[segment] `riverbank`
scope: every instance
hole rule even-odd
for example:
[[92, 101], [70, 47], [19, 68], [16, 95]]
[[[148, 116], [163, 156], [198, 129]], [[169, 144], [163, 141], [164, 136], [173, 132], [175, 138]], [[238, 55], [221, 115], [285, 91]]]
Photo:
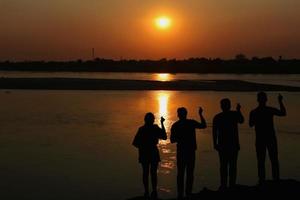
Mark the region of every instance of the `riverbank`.
[[0, 78], [0, 89], [11, 89], [50, 90], [169, 90], [206, 91], [235, 91], [239, 92], [248, 91], [285, 91], [298, 92], [300, 91], [300, 87], [255, 83], [238, 80], [207, 80], [199, 81], [195, 80], [169, 81], [158, 81], [136, 80], [103, 79], [92, 79], [70, 78]]
[[[206, 188], [205, 188], [201, 191], [198, 193], [193, 194], [190, 198], [187, 199], [191, 200], [195, 200], [206, 199], [215, 197], [219, 197], [223, 199], [240, 198], [255, 197], [259, 198], [268, 197], [290, 196], [299, 195], [300, 193], [300, 182], [295, 180], [282, 180], [278, 182], [268, 181], [263, 185], [259, 186], [254, 186], [238, 185], [233, 189], [229, 189], [225, 191], [213, 191]], [[136, 197], [127, 199], [128, 200], [141, 200], [146, 199], [143, 197]], [[168, 199], [171, 200], [176, 200], [174, 199]]]

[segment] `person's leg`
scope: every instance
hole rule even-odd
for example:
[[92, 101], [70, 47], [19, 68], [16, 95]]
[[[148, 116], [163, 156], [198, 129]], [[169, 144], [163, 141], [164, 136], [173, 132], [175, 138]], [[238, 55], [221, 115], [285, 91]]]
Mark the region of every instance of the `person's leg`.
[[278, 150], [277, 141], [275, 137], [269, 142], [267, 147], [272, 167], [272, 174], [273, 180], [274, 180], [278, 181], [280, 178], [279, 165], [278, 154]]
[[151, 171], [150, 169], [151, 175], [152, 188], [152, 192], [151, 196], [155, 198], [157, 198], [157, 176], [158, 162], [153, 162], [155, 163], [151, 163]]
[[186, 187], [186, 191], [185, 191], [187, 196], [191, 195], [192, 193], [193, 184], [194, 178], [195, 159], [195, 151], [191, 152], [190, 151], [190, 155], [187, 155], [188, 159], [187, 162], [187, 166], [186, 171], [187, 169]]
[[236, 183], [237, 173], [237, 163], [238, 155], [238, 151], [234, 151], [230, 153], [229, 164], [229, 183], [230, 187], [235, 187]]
[[259, 182], [260, 184], [264, 182], [266, 177], [265, 172], [265, 165], [266, 149], [266, 145], [263, 143], [256, 143], [256, 148], [257, 160], [258, 174]]
[[228, 167], [228, 161], [227, 157], [226, 152], [222, 151], [217, 152], [219, 153], [220, 167], [220, 190], [222, 190], [226, 188], [227, 186]]
[[186, 166], [184, 158], [184, 156], [177, 152], [177, 189], [178, 199], [183, 198], [184, 184], [184, 175]]
[[148, 163], [142, 163], [143, 173], [143, 182], [144, 186], [145, 196], [148, 196], [149, 194], [149, 172], [150, 164]]

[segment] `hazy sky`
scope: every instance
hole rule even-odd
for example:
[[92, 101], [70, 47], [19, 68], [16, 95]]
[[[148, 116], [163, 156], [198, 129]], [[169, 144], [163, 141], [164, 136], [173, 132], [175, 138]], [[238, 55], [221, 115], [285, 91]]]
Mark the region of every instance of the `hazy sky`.
[[[148, 58], [152, 59], [163, 58], [216, 57], [229, 58], [238, 53], [243, 53], [250, 56], [272, 56], [276, 57], [280, 55], [291, 58], [300, 58], [300, 0], [0, 0], [0, 60], [49, 60], [86, 59], [91, 58], [91, 49], [95, 48], [97, 57], [120, 59], [118, 58]], [[160, 15], [170, 16], [173, 25], [167, 30], [160, 30], [154, 26], [153, 20]]]

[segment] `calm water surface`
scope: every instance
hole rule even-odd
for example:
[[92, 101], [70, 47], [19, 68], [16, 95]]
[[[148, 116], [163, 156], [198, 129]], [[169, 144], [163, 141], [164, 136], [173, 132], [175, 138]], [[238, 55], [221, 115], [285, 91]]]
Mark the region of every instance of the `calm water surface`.
[[[212, 147], [211, 124], [213, 116], [220, 111], [219, 106], [219, 100], [224, 97], [231, 98], [234, 106], [239, 101], [242, 105], [242, 110], [247, 120], [250, 109], [256, 107], [255, 93], [215, 92], [140, 91], [28, 91], [16, 90], [8, 91], [0, 90], [0, 156], [1, 160], [0, 169], [0, 187], [13, 196], [20, 195], [28, 199], [85, 199], [97, 197], [101, 199], [123, 199], [138, 196], [144, 192], [141, 183], [141, 169], [137, 160], [137, 151], [131, 144], [138, 127], [143, 124], [143, 117], [146, 112], [152, 111], [158, 120], [160, 116], [165, 116], [168, 135], [171, 124], [177, 120], [176, 113], [177, 107], [184, 106], [188, 108], [190, 118], [198, 119], [197, 112], [198, 107], [202, 106], [205, 110], [204, 114], [209, 124], [209, 128], [197, 132], [197, 139], [198, 145], [195, 178], [194, 193], [205, 187], [216, 189], [219, 183], [218, 160], [217, 154]], [[300, 99], [300, 93], [289, 93], [283, 92], [288, 111], [288, 118], [276, 118], [276, 128], [278, 132], [279, 150], [282, 178], [300, 179], [300, 161], [299, 157], [300, 131], [299, 115]], [[240, 127], [241, 148], [238, 165], [238, 183], [252, 185], [256, 183], [256, 163], [254, 143], [254, 132], [245, 124]], [[176, 183], [175, 146], [166, 141], [159, 144], [162, 160], [159, 170], [159, 191], [162, 198], [176, 197]], [[276, 93], [270, 93], [270, 104], [277, 106]], [[269, 179], [271, 174], [268, 167], [268, 175]]]

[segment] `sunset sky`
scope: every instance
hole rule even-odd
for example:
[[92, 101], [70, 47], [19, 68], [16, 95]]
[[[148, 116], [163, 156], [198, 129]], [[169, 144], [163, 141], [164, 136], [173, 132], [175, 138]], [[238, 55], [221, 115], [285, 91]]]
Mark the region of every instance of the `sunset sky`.
[[[146, 59], [204, 57], [214, 57], [229, 58], [238, 53], [243, 53], [249, 56], [272, 56], [277, 57], [281, 55], [287, 58], [300, 58], [300, 0], [294, 0], [0, 0], [0, 60], [52, 60], [91, 59], [91, 49], [95, 48], [96, 57], [119, 59], [121, 58]], [[171, 21], [162, 20], [161, 24], [170, 23], [164, 28], [158, 26], [157, 22], [158, 17], [164, 17]]]

